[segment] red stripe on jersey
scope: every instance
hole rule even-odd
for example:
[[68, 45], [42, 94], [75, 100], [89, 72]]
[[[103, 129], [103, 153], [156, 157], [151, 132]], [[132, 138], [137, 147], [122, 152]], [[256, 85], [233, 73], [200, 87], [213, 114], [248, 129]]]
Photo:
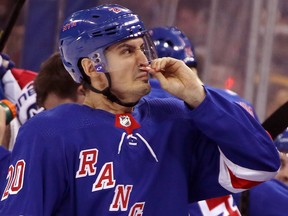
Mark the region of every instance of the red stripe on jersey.
[[232, 184], [233, 188], [240, 189], [249, 189], [261, 183], [263, 183], [258, 181], [253, 181], [240, 178], [235, 176], [229, 168], [227, 167], [228, 170], [230, 175], [231, 183]]

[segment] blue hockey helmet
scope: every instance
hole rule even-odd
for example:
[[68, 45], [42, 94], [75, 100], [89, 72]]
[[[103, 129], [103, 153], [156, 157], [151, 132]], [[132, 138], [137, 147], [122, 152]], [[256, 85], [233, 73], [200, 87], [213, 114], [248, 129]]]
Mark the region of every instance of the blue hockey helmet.
[[277, 136], [274, 142], [276, 146], [279, 151], [284, 153], [288, 153], [288, 127], [283, 133]]
[[159, 57], [172, 57], [184, 61], [187, 66], [191, 67], [195, 67], [197, 66], [197, 62], [195, 56], [194, 48], [186, 35], [176, 27], [171, 27], [166, 26], [168, 27], [156, 27], [149, 30], [149, 32], [154, 42], [158, 56]]
[[108, 72], [108, 65], [104, 53], [105, 49], [116, 43], [130, 38], [143, 37], [145, 54], [149, 61], [157, 57], [154, 45], [149, 34], [145, 29], [143, 22], [139, 18], [139, 17], [130, 10], [122, 6], [115, 4], [105, 4], [89, 9], [77, 11], [70, 16], [65, 20], [60, 34], [59, 43], [60, 54], [64, 65], [66, 69], [77, 83], [80, 83], [83, 79], [88, 81], [81, 71], [80, 60], [87, 57], [93, 61], [96, 71], [101, 72]]

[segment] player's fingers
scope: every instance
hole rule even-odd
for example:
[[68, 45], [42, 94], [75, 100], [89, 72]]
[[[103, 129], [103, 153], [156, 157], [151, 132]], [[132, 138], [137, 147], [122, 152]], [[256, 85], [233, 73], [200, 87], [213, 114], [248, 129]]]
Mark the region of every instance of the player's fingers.
[[161, 72], [165, 71], [165, 69], [167, 65], [168, 59], [167, 57], [162, 57], [164, 58], [159, 58], [152, 61], [151, 66], [151, 68], [155, 70], [156, 71], [161, 71], [159, 72], [163, 71]]

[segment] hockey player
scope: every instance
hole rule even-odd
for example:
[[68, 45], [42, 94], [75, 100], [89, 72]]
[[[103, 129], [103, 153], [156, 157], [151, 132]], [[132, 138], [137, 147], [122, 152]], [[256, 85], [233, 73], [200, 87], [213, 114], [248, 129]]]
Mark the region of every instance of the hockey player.
[[[288, 147], [288, 131], [287, 129], [275, 140], [275, 144], [281, 153], [281, 168], [275, 178], [251, 189], [247, 200], [249, 215], [279, 215], [284, 216], [288, 210], [286, 203], [288, 200], [288, 187], [285, 185], [288, 181], [288, 161], [287, 157]], [[183, 60], [187, 66], [197, 69], [197, 62], [195, 52], [192, 43], [185, 34], [176, 27], [155, 27], [149, 31], [157, 49], [158, 57], [168, 56]], [[189, 206], [190, 215], [222, 215], [236, 216], [241, 215], [236, 205], [240, 206], [240, 194], [234, 194], [237, 200], [237, 204], [233, 199], [232, 195], [228, 195], [212, 199], [199, 201], [198, 203], [194, 203]], [[252, 105], [238, 96], [237, 94], [225, 89], [214, 89], [217, 91], [230, 97], [234, 97], [235, 101], [246, 107], [247, 111], [258, 119], [258, 118]], [[149, 97], [168, 97], [167, 93], [162, 90], [157, 80], [153, 79], [150, 83], [154, 84]], [[199, 74], [198, 69], [197, 72]]]
[[[198, 63], [193, 44], [185, 34], [184, 32], [183, 32], [175, 26], [166, 26], [162, 27], [156, 27], [149, 30], [149, 34], [150, 34], [155, 45], [157, 51], [158, 57], [170, 57], [175, 58], [181, 60], [196, 73], [201, 78], [201, 73], [203, 72], [198, 70]], [[247, 101], [242, 98], [236, 93], [230, 90], [210, 87], [219, 93], [229, 98], [245, 108], [252, 116], [258, 120], [255, 110], [251, 103]], [[152, 88], [151, 93], [146, 97], [170, 97], [171, 95], [164, 91], [162, 89], [157, 79], [151, 79], [150, 81]]]
[[[13, 104], [17, 105], [17, 118], [15, 118], [6, 126], [6, 112], [1, 108], [2, 117], [0, 119], [0, 184], [0, 192], [3, 192], [4, 188], [4, 182], [3, 182], [6, 178], [9, 165], [10, 161], [10, 151], [13, 147], [18, 130], [21, 124], [20, 119], [22, 120], [30, 115], [30, 113], [26, 106], [25, 112], [23, 106], [29, 104], [28, 108], [34, 106], [32, 104], [25, 102], [33, 96], [33, 91], [27, 92], [26, 84], [29, 87], [29, 82], [35, 78], [36, 73], [32, 71], [20, 69], [14, 67], [15, 63], [9, 59], [11, 58], [7, 55], [2, 53], [0, 55], [0, 77], [1, 95], [1, 99], [7, 99]], [[19, 97], [24, 92], [28, 93], [23, 97]], [[36, 106], [35, 99], [33, 104]], [[27, 98], [28, 94], [30, 96]]]
[[[286, 216], [288, 211], [288, 205], [287, 207], [288, 197], [288, 129], [287, 129], [275, 139], [275, 144], [280, 152], [281, 162], [281, 166], [279, 171], [275, 178], [269, 181], [263, 183], [249, 190], [245, 198], [245, 205], [247, 209], [247, 215], [251, 216], [255, 215], [268, 216]], [[237, 203], [239, 207], [244, 200], [242, 199], [240, 203], [240, 194], [234, 194], [233, 195]]]
[[63, 65], [59, 51], [51, 55], [48, 59], [41, 64], [40, 70], [37, 76], [34, 81], [34, 87], [36, 94], [36, 98], [38, 107], [42, 107], [46, 109], [50, 109], [61, 104], [68, 103], [83, 103], [84, 99], [84, 93], [83, 86], [78, 83], [76, 83], [68, 73]]
[[[8, 61], [4, 64], [0, 64], [0, 71], [3, 72], [3, 86], [5, 90], [3, 93], [3, 97], [13, 101], [17, 106], [17, 117], [6, 127], [5, 110], [0, 105], [0, 113], [2, 117], [0, 119], [0, 140], [2, 140], [0, 147], [0, 192], [4, 184], [2, 180], [6, 180], [7, 172], [4, 170], [7, 170], [9, 166], [10, 151], [7, 150], [13, 150], [14, 143], [20, 126], [24, 124], [29, 119], [45, 109], [50, 109], [60, 104], [73, 102], [78, 103], [82, 103], [84, 99], [82, 87], [80, 84], [75, 83], [64, 67], [59, 52], [53, 54], [45, 61], [41, 65], [39, 73], [11, 67], [7, 68], [8, 62], [12, 62], [6, 55], [2, 54], [1, 55], [6, 56], [5, 60]], [[6, 133], [7, 129], [11, 131], [10, 133]], [[36, 104], [36, 98], [38, 99]]]
[[[154, 58], [153, 43], [142, 22], [136, 14], [119, 5], [101, 5], [94, 8], [75, 12], [64, 22], [60, 38], [60, 51], [64, 65], [75, 81], [86, 86], [84, 104], [64, 104], [37, 115], [21, 127], [13, 152], [6, 187], [1, 199], [3, 205], [0, 215], [132, 215], [188, 215], [188, 202], [206, 199], [244, 190], [274, 177], [280, 165], [278, 152], [269, 136], [258, 122], [238, 104], [204, 85], [193, 71], [181, 61], [173, 58]], [[149, 74], [158, 79], [164, 90], [180, 99], [140, 99], [150, 91]]]
[[[149, 30], [151, 36], [155, 45], [157, 51], [158, 57], [172, 57], [183, 61], [186, 65], [199, 74], [197, 68], [198, 64], [196, 56], [194, 47], [189, 39], [184, 32], [179, 29], [175, 26], [163, 26], [161, 27], [155, 27]], [[189, 213], [194, 216], [198, 215], [202, 216], [221, 215], [237, 216], [241, 215], [239, 210], [231, 194], [224, 196], [201, 201], [193, 203], [189, 205]], [[230, 99], [243, 106], [247, 111], [258, 119], [253, 107], [250, 103], [241, 98], [235, 93], [229, 90], [224, 89], [214, 88], [214, 90], [220, 94], [230, 98]], [[162, 98], [171, 97], [171, 95], [164, 91], [161, 87], [159, 83], [156, 79], [151, 79], [150, 81], [152, 88], [150, 93], [147, 97], [151, 98], [155, 97]]]
[[33, 81], [37, 74], [36, 72], [28, 70], [18, 68], [14, 67], [13, 61], [5, 54], [1, 53], [0, 56], [3, 56], [2, 64], [0, 60], [0, 70], [1, 84], [3, 92], [3, 98], [7, 99], [16, 105], [17, 109], [17, 118], [14, 118], [8, 126], [10, 132], [9, 139], [5, 140], [5, 142], [1, 144], [6, 148], [10, 150], [12, 149], [20, 126], [28, 119], [35, 115], [37, 113], [41, 111], [37, 108], [35, 99], [36, 99], [35, 91], [33, 89]]
[[[15, 68], [13, 63], [8, 56], [4, 54], [0, 54], [0, 74], [4, 74], [2, 76], [1, 82], [3, 89], [3, 98], [10, 100], [12, 103], [16, 104], [17, 110], [17, 118], [14, 119], [9, 126], [11, 127], [10, 140], [3, 145], [8, 149], [12, 150], [20, 126], [24, 124], [29, 119], [45, 109], [49, 109], [63, 103], [73, 102], [82, 103], [84, 99], [83, 91], [81, 86], [73, 81], [71, 77], [66, 71], [61, 60], [60, 53], [54, 53], [46, 60], [41, 64], [39, 73], [28, 70], [17, 68]], [[1, 64], [1, 56], [5, 56], [6, 63]], [[4, 65], [12, 65], [8, 67]], [[38, 103], [36, 103], [36, 99], [38, 99]]]

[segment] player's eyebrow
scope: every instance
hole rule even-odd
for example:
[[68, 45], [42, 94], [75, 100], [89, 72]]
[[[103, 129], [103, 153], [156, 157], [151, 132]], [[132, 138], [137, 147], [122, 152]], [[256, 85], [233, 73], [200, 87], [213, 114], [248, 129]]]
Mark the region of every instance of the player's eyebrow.
[[[127, 48], [135, 48], [133, 49], [137, 48], [134, 44], [130, 44], [126, 41], [118, 44], [115, 44], [114, 48], [116, 49], [120, 49], [124, 47]], [[144, 44], [143, 42], [140, 46], [140, 48], [143, 48]], [[111, 49], [113, 46], [112, 44], [112, 46]]]
[[116, 47], [116, 49], [120, 49], [124, 47], [125, 48], [135, 48], [135, 46], [125, 43], [124, 43], [120, 44], [120, 45]]

